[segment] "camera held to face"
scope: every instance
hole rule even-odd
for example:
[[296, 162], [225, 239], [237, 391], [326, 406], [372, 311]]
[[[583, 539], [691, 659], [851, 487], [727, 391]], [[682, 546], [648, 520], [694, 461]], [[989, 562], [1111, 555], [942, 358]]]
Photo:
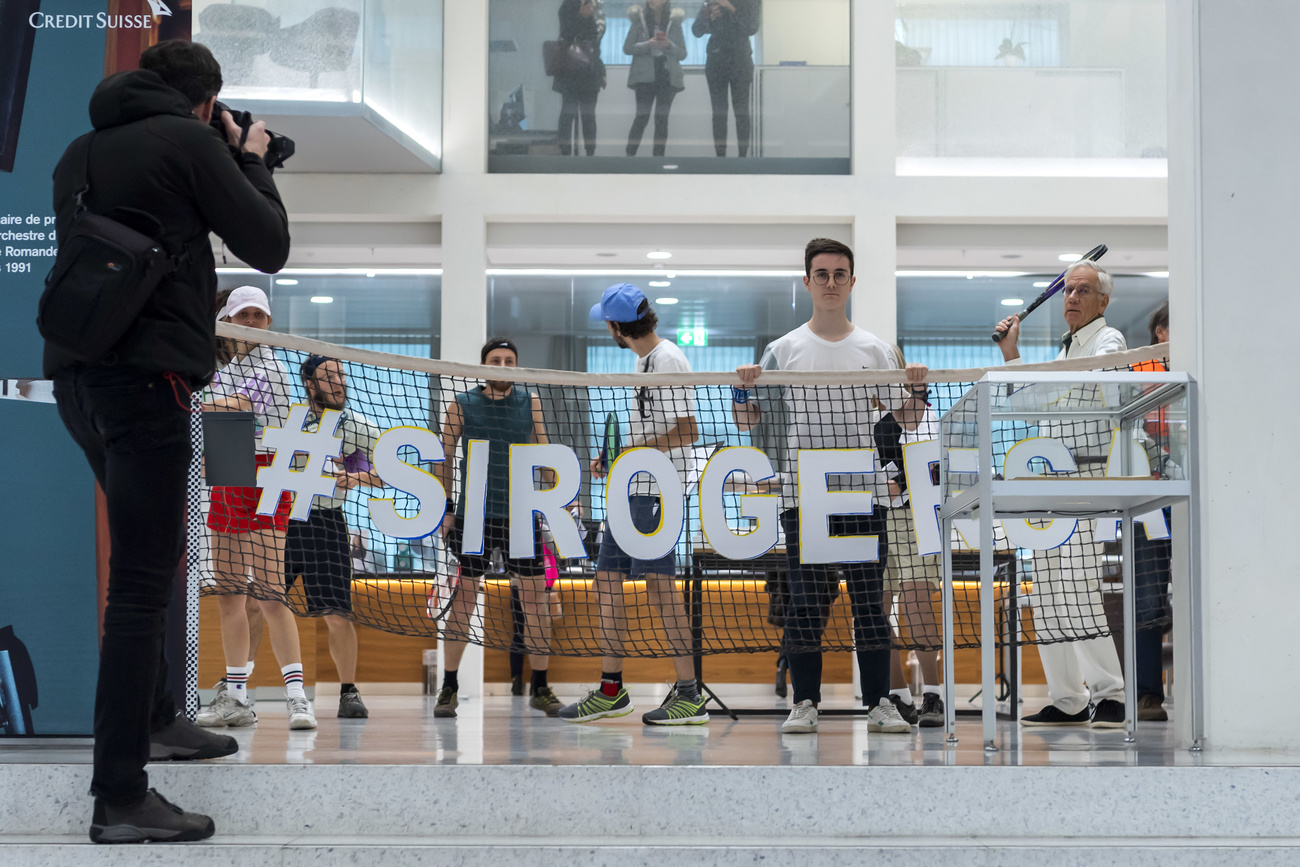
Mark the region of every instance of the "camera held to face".
[[[271, 138], [264, 160], [268, 169], [273, 170], [283, 166], [284, 162], [294, 155], [296, 147], [293, 140], [268, 129], [267, 134]], [[235, 124], [241, 128], [242, 132], [240, 143], [241, 148], [250, 128], [255, 121], [251, 113], [234, 109], [217, 100], [214, 107], [213, 115], [210, 124], [221, 133], [224, 139], [226, 135], [225, 127], [222, 118], [222, 112], [229, 112]]]

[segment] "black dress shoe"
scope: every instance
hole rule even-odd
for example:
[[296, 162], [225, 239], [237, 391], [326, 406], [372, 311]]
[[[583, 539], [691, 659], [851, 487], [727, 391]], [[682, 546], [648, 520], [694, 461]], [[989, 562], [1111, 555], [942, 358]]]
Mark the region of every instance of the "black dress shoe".
[[168, 726], [150, 736], [150, 761], [195, 760], [224, 757], [238, 752], [239, 746], [233, 737], [212, 732], [198, 726], [179, 713]]
[[1020, 718], [1020, 725], [1030, 727], [1054, 727], [1087, 726], [1090, 720], [1089, 712], [1087, 708], [1075, 714], [1066, 714], [1054, 705], [1050, 704], [1036, 714]]
[[186, 842], [202, 840], [213, 836], [215, 828], [212, 818], [200, 814], [187, 812], [169, 802], [151, 788], [140, 801], [130, 805], [113, 805], [96, 798], [89, 835], [92, 842], [99, 843]]
[[1103, 700], [1098, 702], [1093, 711], [1091, 721], [1091, 728], [1122, 728], [1125, 724], [1125, 704], [1115, 700]]

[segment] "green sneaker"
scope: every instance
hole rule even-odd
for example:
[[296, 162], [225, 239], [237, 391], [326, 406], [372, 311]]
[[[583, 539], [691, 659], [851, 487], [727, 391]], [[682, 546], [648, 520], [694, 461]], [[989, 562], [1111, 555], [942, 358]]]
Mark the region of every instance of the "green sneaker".
[[700, 695], [690, 698], [681, 696], [673, 689], [660, 707], [646, 713], [642, 717], [643, 723], [649, 725], [700, 725], [709, 722], [709, 715], [705, 709], [707, 699]]
[[458, 704], [457, 692], [451, 688], [445, 687], [439, 691], [435, 705], [434, 712], [434, 718], [453, 718], [457, 716], [456, 711]]
[[561, 702], [549, 686], [543, 686], [534, 690], [529, 703], [532, 708], [539, 710], [552, 717], [556, 716], [563, 706]]
[[634, 709], [626, 689], [620, 685], [618, 693], [612, 697], [606, 696], [599, 688], [592, 690], [584, 699], [562, 708], [555, 714], [562, 720], [573, 723], [585, 723], [608, 717], [621, 717], [630, 714]]

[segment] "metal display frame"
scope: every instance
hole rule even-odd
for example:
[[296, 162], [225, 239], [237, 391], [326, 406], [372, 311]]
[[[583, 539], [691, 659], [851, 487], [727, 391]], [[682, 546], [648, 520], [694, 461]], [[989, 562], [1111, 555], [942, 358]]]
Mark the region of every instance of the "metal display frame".
[[[1188, 550], [1190, 576], [1191, 664], [1188, 678], [1193, 752], [1201, 749], [1204, 729], [1201, 648], [1198, 625], [1201, 621], [1200, 562], [1193, 531], [1197, 513], [1194, 478], [1197, 451], [1195, 380], [1186, 373], [1075, 372], [1007, 371], [987, 372], [939, 421], [941, 507], [941, 541], [950, 539], [955, 518], [979, 520], [981, 677], [984, 700], [981, 714], [984, 750], [996, 753], [996, 703], [986, 697], [995, 696], [995, 616], [994, 521], [1001, 516], [1021, 518], [1119, 518], [1122, 523], [1122, 566], [1126, 743], [1136, 740], [1136, 609], [1133, 552], [1133, 518], [1180, 502], [1189, 504], [1183, 534]], [[996, 422], [1109, 421], [1123, 444], [1131, 441], [1147, 414], [1184, 397], [1187, 401], [1185, 471], [1183, 479], [1150, 479], [1146, 467], [1135, 477], [1130, 448], [1119, 449], [1119, 477], [1021, 480], [1000, 478], [994, 474], [993, 438]], [[1073, 407], [1065, 409], [1011, 407], [994, 409], [993, 391], [1040, 384], [1112, 387], [1140, 384], [1154, 387], [1129, 405]], [[950, 543], [941, 545], [943, 611], [945, 722], [948, 744], [956, 744], [954, 704], [953, 561]], [[975, 418], [979, 469], [950, 470], [949, 461], [955, 424], [968, 425]], [[950, 494], [949, 474], [977, 475], [976, 485]]]

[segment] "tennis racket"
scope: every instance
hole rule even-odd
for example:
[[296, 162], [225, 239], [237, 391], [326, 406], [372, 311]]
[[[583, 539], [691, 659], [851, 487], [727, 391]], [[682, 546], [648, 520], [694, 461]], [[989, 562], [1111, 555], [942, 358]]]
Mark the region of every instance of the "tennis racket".
[[[1065, 275], [1069, 271], [1068, 267], [1028, 306], [1018, 314], [1021, 322], [1043, 303], [1063, 288]], [[1104, 243], [1094, 248], [1083, 256], [1080, 261], [1096, 261], [1106, 254], [1108, 248]], [[1005, 336], [1005, 332], [995, 331], [992, 335], [992, 340], [996, 343], [1000, 343]]]
[[600, 463], [603, 471], [608, 472], [609, 467], [617, 457], [621, 450], [621, 440], [618, 417], [615, 412], [610, 412], [606, 416], [600, 456]]

